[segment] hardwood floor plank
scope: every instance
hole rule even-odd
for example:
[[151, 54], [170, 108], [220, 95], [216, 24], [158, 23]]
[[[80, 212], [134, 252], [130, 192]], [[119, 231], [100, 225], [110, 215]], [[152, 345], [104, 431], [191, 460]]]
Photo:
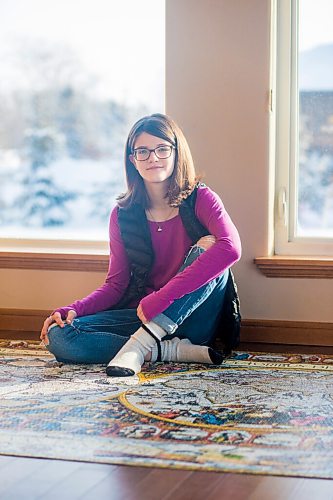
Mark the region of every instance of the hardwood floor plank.
[[136, 486], [135, 491], [132, 491], [130, 495], [125, 500], [135, 500], [139, 499], [150, 500], [164, 500], [169, 498], [173, 498], [173, 494], [193, 473], [193, 471], [168, 469], [155, 468], [150, 470], [150, 473], [141, 481]]
[[284, 500], [296, 500], [300, 499], [305, 500], [333, 500], [333, 481], [331, 480], [312, 479], [308, 478], [304, 478], [302, 479], [298, 479], [295, 483], [293, 490], [290, 494], [285, 496]]
[[[31, 459], [27, 458], [23, 464], [24, 468], [27, 460], [39, 460], [40, 468], [36, 471], [34, 470], [30, 475], [26, 477], [25, 481], [20, 481], [9, 488], [3, 493], [7, 495], [8, 499], [15, 499], [22, 498], [25, 500], [34, 500], [45, 494], [49, 490], [59, 483], [63, 479], [70, 476], [73, 472], [75, 470], [79, 468], [81, 464], [78, 462], [74, 462], [46, 459]], [[27, 489], [27, 483], [29, 486]]]
[[329, 480], [322, 480], [302, 478], [279, 477], [267, 476], [262, 476], [256, 487], [248, 497], [248, 500], [315, 500], [319, 500], [323, 499], [328, 500], [332, 500], [333, 496], [333, 482]]
[[95, 486], [85, 492], [79, 500], [89, 500], [93, 497], [99, 500], [121, 500], [127, 498], [134, 491], [136, 491], [136, 485], [150, 473], [151, 469], [144, 467], [120, 466], [115, 466], [115, 468], [102, 480]]
[[285, 500], [291, 498], [296, 487], [296, 483], [303, 480], [302, 478], [298, 479], [294, 478], [268, 477], [262, 476], [256, 487], [249, 497], [249, 500], [266, 500], [268, 495], [269, 500], [281, 500], [282, 498]]
[[3, 498], [3, 495], [8, 493], [20, 483], [25, 481], [33, 474], [41, 474], [45, 465], [42, 460], [35, 459], [31, 460], [19, 457], [16, 457], [16, 459], [12, 461], [9, 457], [7, 464], [1, 469], [0, 494], [0, 498]]
[[9, 462], [13, 461], [18, 458], [17, 457], [11, 456], [0, 455], [0, 470], [6, 466]]
[[73, 465], [73, 469], [70, 474], [57, 481], [53, 484], [35, 499], [60, 500], [75, 500], [80, 498], [89, 490], [90, 490], [109, 474], [112, 466], [106, 467], [99, 464], [86, 464], [75, 462], [70, 462], [73, 464], [79, 464], [77, 468]]
[[212, 491], [216, 485], [220, 483], [224, 475], [223, 473], [209, 472], [198, 471], [194, 472], [188, 477], [179, 485], [171, 491], [170, 491], [169, 495], [165, 497], [165, 500], [169, 499], [176, 500], [181, 500], [185, 498], [188, 498], [192, 500], [199, 500], [206, 499], [207, 497]]
[[262, 476], [247, 474], [225, 473], [221, 473], [219, 479], [210, 492], [205, 496], [205, 500], [228, 500], [232, 497], [232, 500], [248, 500], [252, 492], [256, 489], [258, 484], [262, 480]]

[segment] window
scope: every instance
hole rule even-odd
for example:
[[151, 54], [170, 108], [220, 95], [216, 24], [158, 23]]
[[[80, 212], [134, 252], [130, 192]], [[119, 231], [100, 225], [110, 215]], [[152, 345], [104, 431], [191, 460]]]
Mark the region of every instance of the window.
[[0, 157], [0, 234], [2, 247], [7, 248], [23, 242], [25, 246], [53, 247], [63, 240], [64, 249], [75, 246], [75, 240], [80, 240], [79, 248], [92, 248], [92, 243], [108, 239], [108, 218], [116, 196], [124, 190], [123, 150], [129, 128], [141, 116], [154, 112], [164, 112], [165, 48], [165, 23], [164, 0], [124, 0], [117, 2], [106, 0], [60, 0], [56, 2], [46, 2], [42, 0], [10, 0], [0, 4]]
[[333, 255], [333, 34], [331, 23], [333, 12], [333, 3], [329, 0], [277, 0], [276, 5], [276, 92], [276, 198], [275, 253], [281, 255]]

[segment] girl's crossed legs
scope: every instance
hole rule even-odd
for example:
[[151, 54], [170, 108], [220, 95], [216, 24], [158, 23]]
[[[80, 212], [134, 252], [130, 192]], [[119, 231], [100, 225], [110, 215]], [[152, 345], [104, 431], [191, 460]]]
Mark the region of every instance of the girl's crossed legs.
[[[70, 363], [99, 363], [106, 364], [112, 360], [133, 334], [139, 329], [142, 324], [136, 313], [136, 309], [113, 309], [74, 319], [72, 323], [63, 327], [53, 326], [49, 329], [48, 335], [49, 339], [48, 350], [60, 361]], [[214, 337], [215, 327], [223, 302], [229, 270], [197, 290], [178, 299], [161, 314], [152, 319], [154, 323], [168, 333], [163, 340], [173, 339], [175, 330], [179, 339], [189, 339], [193, 344], [202, 345], [209, 345]], [[193, 246], [188, 254], [180, 271], [193, 262], [204, 250], [197, 246]]]

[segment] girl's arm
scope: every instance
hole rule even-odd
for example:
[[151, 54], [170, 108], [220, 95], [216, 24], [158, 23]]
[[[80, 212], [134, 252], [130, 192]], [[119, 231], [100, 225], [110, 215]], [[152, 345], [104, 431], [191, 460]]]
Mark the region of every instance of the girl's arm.
[[59, 308], [52, 312], [59, 312], [64, 320], [70, 310], [74, 310], [77, 314], [77, 316], [81, 316], [93, 314], [97, 312], [109, 309], [119, 301], [123, 295], [128, 285], [130, 276], [129, 271], [128, 259], [126, 253], [121, 237], [118, 223], [117, 206], [112, 211], [110, 219], [109, 229], [110, 245], [110, 250], [109, 269], [104, 284], [93, 292], [81, 300], [77, 300], [68, 306]]
[[239, 260], [241, 255], [241, 244], [238, 232], [230, 217], [226, 211], [219, 196], [207, 187], [200, 187], [198, 190], [195, 211], [196, 215], [200, 221], [216, 239], [216, 242], [207, 250], [196, 259], [193, 263], [175, 276], [164, 286], [159, 290], [143, 298], [140, 303], [144, 315], [149, 321], [158, 314], [162, 312], [177, 299], [196, 290], [217, 277]]

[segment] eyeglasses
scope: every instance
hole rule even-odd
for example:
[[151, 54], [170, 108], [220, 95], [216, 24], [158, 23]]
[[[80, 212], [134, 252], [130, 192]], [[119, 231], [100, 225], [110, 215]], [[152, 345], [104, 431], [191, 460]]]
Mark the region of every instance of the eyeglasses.
[[139, 161], [144, 161], [148, 160], [153, 151], [157, 158], [161, 159], [165, 159], [170, 157], [173, 149], [177, 149], [173, 146], [169, 145], [162, 145], [164, 146], [159, 146], [154, 149], [142, 148], [138, 148], [134, 149], [133, 154], [136, 160]]

